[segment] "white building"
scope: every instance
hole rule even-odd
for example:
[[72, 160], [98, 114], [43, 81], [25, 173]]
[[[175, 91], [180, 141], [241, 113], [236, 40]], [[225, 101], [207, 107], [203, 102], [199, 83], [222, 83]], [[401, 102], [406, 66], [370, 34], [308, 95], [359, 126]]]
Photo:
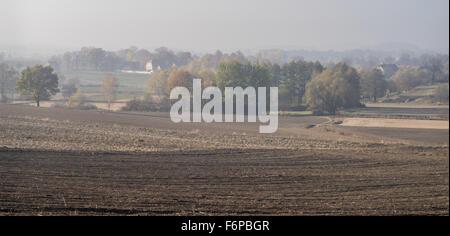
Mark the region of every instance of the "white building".
[[146, 71], [149, 72], [153, 72], [153, 65], [152, 60], [149, 60], [146, 64]]

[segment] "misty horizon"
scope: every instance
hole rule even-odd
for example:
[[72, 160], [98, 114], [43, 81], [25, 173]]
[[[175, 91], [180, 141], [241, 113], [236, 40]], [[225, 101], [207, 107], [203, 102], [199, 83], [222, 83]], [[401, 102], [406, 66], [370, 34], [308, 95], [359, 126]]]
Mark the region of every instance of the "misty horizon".
[[202, 1], [103, 1], [55, 1], [51, 0], [33, 1], [22, 0], [16, 1], [7, 0], [0, 12], [0, 30], [9, 33], [0, 39], [0, 50], [9, 53], [24, 51], [40, 54], [53, 54], [88, 46], [100, 47], [109, 50], [117, 50], [134, 46], [151, 50], [163, 46], [176, 50], [192, 51], [196, 53], [213, 52], [217, 50], [228, 52], [240, 50], [246, 53], [266, 49], [331, 51], [341, 51], [357, 49], [392, 50], [422, 50], [448, 54], [449, 39], [449, 2], [445, 0], [428, 1], [420, 0], [379, 1], [375, 4], [370, 4], [366, 1], [346, 0], [344, 2], [332, 0], [320, 1], [269, 1], [265, 2], [253, 1], [238, 2]]

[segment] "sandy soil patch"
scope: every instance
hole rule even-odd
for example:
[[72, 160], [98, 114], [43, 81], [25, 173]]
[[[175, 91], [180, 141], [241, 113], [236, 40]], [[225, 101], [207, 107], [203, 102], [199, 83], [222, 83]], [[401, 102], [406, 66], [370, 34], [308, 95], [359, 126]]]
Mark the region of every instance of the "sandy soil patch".
[[[117, 101], [119, 102], [111, 103], [110, 111], [120, 111], [125, 105], [126, 107], [126, 100], [125, 102], [121, 102]], [[44, 101], [40, 103], [40, 106], [43, 108], [50, 108], [54, 106], [56, 104], [65, 105], [65, 103], [52, 101]], [[108, 110], [108, 104], [103, 102], [89, 102], [86, 104], [94, 105], [99, 109], [104, 110]], [[36, 104], [35, 103], [31, 103], [28, 105], [32, 106], [36, 106]]]
[[426, 129], [449, 129], [449, 121], [433, 120], [416, 120], [394, 119], [372, 118], [345, 118], [343, 121], [342, 126], [365, 127], [377, 127], [400, 128], [405, 128]]
[[387, 108], [419, 108], [417, 109], [423, 108], [427, 108], [444, 109], [448, 109], [449, 105], [428, 104], [424, 104], [406, 103], [368, 103], [367, 102], [366, 107], [371, 108], [371, 107], [380, 108], [386, 107]]

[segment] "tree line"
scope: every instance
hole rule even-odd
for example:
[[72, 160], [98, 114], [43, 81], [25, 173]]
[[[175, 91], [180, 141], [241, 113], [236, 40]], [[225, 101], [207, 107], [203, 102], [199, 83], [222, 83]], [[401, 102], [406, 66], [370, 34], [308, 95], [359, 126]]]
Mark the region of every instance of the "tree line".
[[448, 56], [430, 57], [421, 67], [405, 67], [396, 72], [392, 78], [386, 78], [381, 70], [375, 68], [358, 70], [343, 62], [332, 65], [324, 66], [319, 61], [313, 62], [301, 60], [295, 60], [281, 65], [263, 61], [251, 62], [247, 60], [241, 61], [236, 59], [224, 60], [218, 65], [217, 70], [204, 68], [192, 70], [192, 67], [184, 67], [178, 68], [174, 66], [170, 68], [151, 75], [147, 82], [147, 100], [158, 99], [167, 99], [171, 89], [177, 86], [192, 87], [192, 78], [202, 78], [203, 87], [216, 86], [222, 90], [226, 87], [245, 87], [249, 86], [258, 87], [268, 87], [275, 86], [279, 88], [279, 100], [280, 108], [285, 110], [308, 109], [317, 114], [329, 114], [334, 115], [340, 109], [359, 107], [364, 100], [375, 102], [389, 93], [405, 91], [421, 85], [433, 84], [437, 82], [448, 82], [449, 78], [448, 65]]
[[[402, 67], [390, 78], [385, 78], [384, 73], [376, 68], [368, 69], [357, 69], [343, 62], [333, 65], [324, 66], [318, 61], [312, 62], [299, 59], [281, 65], [264, 61], [253, 62], [246, 60], [238, 54], [230, 54], [226, 55], [218, 53], [204, 55], [204, 63], [209, 58], [217, 56], [217, 60], [222, 58], [216, 69], [200, 66], [191, 66], [187, 65], [178, 67], [174, 64], [166, 69], [155, 72], [148, 79], [146, 85], [147, 94], [143, 102], [149, 102], [163, 104], [168, 104], [168, 95], [171, 89], [177, 86], [191, 88], [194, 77], [202, 79], [202, 87], [217, 86], [223, 91], [225, 87], [270, 87], [275, 86], [279, 88], [279, 100], [280, 108], [284, 110], [304, 109], [308, 108], [316, 114], [329, 114], [334, 115], [339, 109], [343, 109], [361, 106], [363, 100], [375, 101], [389, 93], [399, 91], [407, 91], [415, 87], [440, 82], [449, 82], [449, 61], [448, 56], [438, 56], [430, 57], [419, 67]], [[74, 84], [67, 83], [62, 86], [60, 90], [58, 84], [59, 78], [51, 65], [44, 66], [38, 65], [26, 68], [19, 73], [15, 68], [5, 63], [0, 63], [0, 102], [6, 102], [17, 92], [28, 99], [33, 100], [39, 105], [40, 101], [47, 100], [52, 96], [59, 92], [68, 100], [75, 94], [79, 97], [83, 97]], [[119, 84], [113, 75], [107, 73], [101, 90], [109, 104], [113, 101]], [[448, 102], [448, 85], [437, 88], [435, 97], [441, 102]]]
[[92, 71], [111, 72], [121, 70], [134, 70], [141, 71], [145, 70], [145, 66], [148, 61], [152, 60], [155, 68], [159, 67], [163, 69], [167, 69], [173, 65], [182, 66], [187, 65], [193, 58], [190, 52], [180, 52], [176, 53], [164, 47], [159, 48], [152, 52], [134, 47], [117, 51], [118, 52], [108, 51], [101, 48], [91, 47], [85, 47], [80, 50], [73, 52], [67, 52], [62, 55], [55, 56], [50, 59], [49, 62], [56, 71]]
[[212, 54], [206, 54], [200, 57], [193, 55], [189, 52], [175, 52], [165, 47], [158, 48], [151, 52], [145, 49], [141, 49], [134, 47], [117, 51], [107, 51], [101, 48], [91, 47], [82, 47], [79, 51], [67, 52], [62, 55], [54, 56], [49, 60], [49, 64], [57, 71], [91, 71], [110, 72], [124, 70], [145, 71], [147, 62], [151, 60], [155, 71], [158, 67], [162, 70], [166, 70], [174, 66], [187, 68], [191, 71], [199, 71], [205, 69], [212, 69], [216, 70], [222, 61], [227, 60], [237, 60], [243, 62], [248, 58], [240, 51], [228, 54], [217, 51]]

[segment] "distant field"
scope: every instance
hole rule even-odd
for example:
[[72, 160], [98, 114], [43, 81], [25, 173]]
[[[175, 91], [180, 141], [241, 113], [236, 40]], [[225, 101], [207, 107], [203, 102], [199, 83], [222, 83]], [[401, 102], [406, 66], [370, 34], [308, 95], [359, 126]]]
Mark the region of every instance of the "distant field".
[[448, 106], [433, 106], [415, 105], [409, 104], [408, 106], [399, 104], [391, 105], [382, 103], [384, 104], [369, 105], [365, 108], [353, 109], [345, 111], [340, 112], [341, 115], [347, 117], [373, 118], [400, 119], [408, 119], [431, 120], [449, 120], [449, 110]]
[[[423, 86], [419, 86], [409, 91], [405, 92], [402, 93], [403, 96], [418, 97], [422, 97], [429, 96], [433, 95], [434, 91], [441, 83], [440, 84], [428, 85]], [[446, 84], [448, 87], [448, 83], [443, 83], [441, 84]]]
[[365, 104], [367, 108], [415, 108], [419, 109], [424, 108], [428, 108], [445, 109], [449, 109], [449, 105], [441, 104], [443, 105], [435, 104], [425, 104], [407, 103], [367, 103]]
[[[131, 73], [117, 72], [111, 72], [118, 80], [120, 85], [118, 93], [118, 99], [130, 99], [134, 97], [143, 96], [145, 93], [145, 86], [146, 82], [149, 77], [150, 76], [147, 74]], [[80, 82], [80, 86], [83, 91], [88, 97], [89, 100], [100, 101], [104, 98], [99, 94], [101, 85], [105, 75], [105, 72], [85, 71], [74, 71], [72, 72], [66, 72], [62, 74], [68, 79], [78, 79]]]
[[428, 105], [433, 104], [431, 105], [436, 105], [433, 96], [435, 91], [438, 86], [444, 85], [449, 86], [449, 83], [436, 83], [438, 84], [420, 86], [413, 88], [408, 91], [400, 92], [393, 93], [388, 96], [380, 99], [385, 104], [392, 104], [390, 103], [399, 104], [411, 104]]
[[279, 114], [283, 116], [311, 116], [313, 113], [310, 111], [280, 111]]

